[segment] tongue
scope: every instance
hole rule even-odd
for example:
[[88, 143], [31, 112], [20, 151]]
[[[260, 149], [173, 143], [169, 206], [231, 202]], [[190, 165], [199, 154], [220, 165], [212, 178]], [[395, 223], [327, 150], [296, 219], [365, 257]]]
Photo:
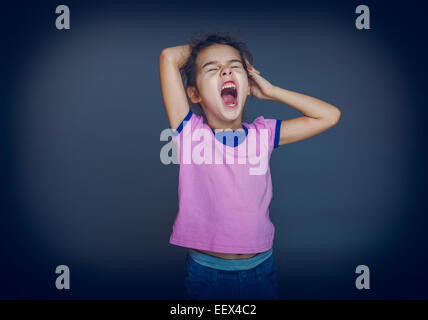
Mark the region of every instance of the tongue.
[[234, 100], [234, 96], [229, 94], [224, 94], [226, 95], [222, 95], [222, 99], [226, 105], [234, 104], [235, 98]]

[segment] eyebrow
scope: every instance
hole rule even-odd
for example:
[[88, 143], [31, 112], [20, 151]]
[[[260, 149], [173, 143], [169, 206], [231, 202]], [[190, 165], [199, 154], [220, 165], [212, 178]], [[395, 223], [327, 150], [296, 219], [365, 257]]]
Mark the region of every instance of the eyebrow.
[[[207, 66], [211, 64], [215, 64], [220, 62], [217, 61], [211, 61], [206, 63], [200, 68], [202, 69]], [[242, 61], [238, 59], [232, 59], [228, 61], [229, 63], [238, 62], [242, 64]]]

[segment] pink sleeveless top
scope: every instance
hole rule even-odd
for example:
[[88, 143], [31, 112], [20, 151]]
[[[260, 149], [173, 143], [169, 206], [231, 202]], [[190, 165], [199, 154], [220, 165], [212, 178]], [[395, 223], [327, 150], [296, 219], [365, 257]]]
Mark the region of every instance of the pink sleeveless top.
[[201, 116], [190, 111], [177, 129], [173, 131], [172, 141], [177, 149], [177, 159], [180, 163], [178, 193], [178, 212], [173, 225], [173, 229], [169, 243], [180, 246], [216, 252], [238, 254], [259, 253], [273, 248], [274, 228], [269, 216], [269, 207], [272, 197], [272, 184], [269, 164], [271, 153], [278, 145], [281, 123], [280, 119], [266, 119], [261, 115], [250, 124], [242, 122], [244, 129], [237, 138], [228, 140], [232, 132], [222, 142]]

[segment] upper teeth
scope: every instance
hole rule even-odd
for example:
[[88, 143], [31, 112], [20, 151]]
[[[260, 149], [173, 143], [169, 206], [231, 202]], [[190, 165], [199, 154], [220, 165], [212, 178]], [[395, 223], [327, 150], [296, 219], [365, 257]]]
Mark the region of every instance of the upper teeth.
[[226, 83], [228, 84], [223, 85], [222, 90], [228, 88], [236, 88], [235, 84], [231, 83]]

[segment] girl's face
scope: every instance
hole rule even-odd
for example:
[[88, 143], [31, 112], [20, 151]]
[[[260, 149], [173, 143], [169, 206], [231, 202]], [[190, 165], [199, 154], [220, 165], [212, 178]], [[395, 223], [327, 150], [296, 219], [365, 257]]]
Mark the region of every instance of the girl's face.
[[200, 103], [206, 115], [210, 122], [218, 125], [230, 123], [236, 121], [240, 122], [242, 118], [242, 111], [248, 94], [250, 93], [248, 81], [248, 76], [243, 66], [243, 62], [240, 56], [239, 51], [230, 46], [221, 44], [214, 44], [202, 50], [198, 55], [196, 62], [197, 66], [196, 84], [198, 91], [191, 87], [188, 88], [188, 93], [193, 103]]

